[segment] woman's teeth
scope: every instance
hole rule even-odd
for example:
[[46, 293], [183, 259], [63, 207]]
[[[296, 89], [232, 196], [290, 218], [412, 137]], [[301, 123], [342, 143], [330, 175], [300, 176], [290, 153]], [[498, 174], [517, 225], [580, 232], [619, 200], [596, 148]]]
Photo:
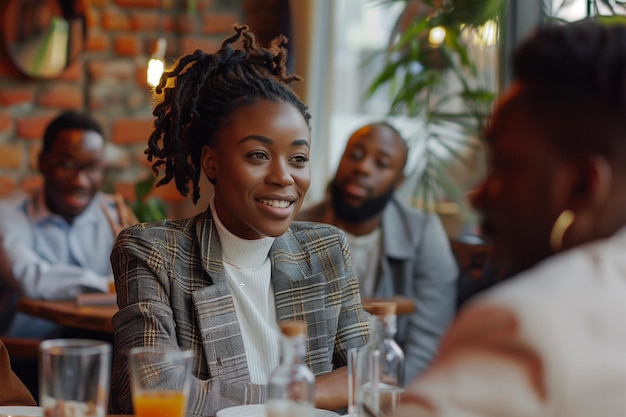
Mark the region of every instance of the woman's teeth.
[[287, 208], [291, 203], [287, 201], [279, 200], [270, 200], [260, 199], [260, 202], [267, 205], [278, 208]]

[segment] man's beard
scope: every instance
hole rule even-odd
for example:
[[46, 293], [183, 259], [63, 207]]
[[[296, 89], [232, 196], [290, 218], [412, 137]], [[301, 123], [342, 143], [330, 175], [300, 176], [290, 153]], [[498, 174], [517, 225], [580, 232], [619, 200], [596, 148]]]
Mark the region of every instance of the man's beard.
[[368, 220], [376, 216], [382, 212], [393, 195], [395, 187], [391, 186], [386, 193], [376, 198], [368, 199], [359, 207], [355, 207], [346, 203], [343, 197], [342, 192], [334, 179], [331, 185], [331, 202], [335, 215], [341, 220], [347, 223], [354, 224]]

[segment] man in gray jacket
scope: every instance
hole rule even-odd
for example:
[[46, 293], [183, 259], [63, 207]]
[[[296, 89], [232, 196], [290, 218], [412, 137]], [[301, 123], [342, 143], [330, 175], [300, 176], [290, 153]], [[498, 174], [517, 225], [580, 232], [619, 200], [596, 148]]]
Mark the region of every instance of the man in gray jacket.
[[297, 219], [332, 224], [343, 230], [347, 235], [355, 271], [363, 298], [403, 295], [413, 299], [415, 311], [409, 315], [399, 315], [396, 339], [406, 355], [405, 378], [408, 382], [424, 370], [434, 357], [441, 337], [454, 316], [458, 270], [447, 236], [438, 217], [404, 205], [394, 198], [394, 193], [404, 179], [403, 171], [407, 158], [407, 146], [399, 132], [388, 123], [372, 123], [357, 129], [350, 137], [325, 200], [300, 212]]

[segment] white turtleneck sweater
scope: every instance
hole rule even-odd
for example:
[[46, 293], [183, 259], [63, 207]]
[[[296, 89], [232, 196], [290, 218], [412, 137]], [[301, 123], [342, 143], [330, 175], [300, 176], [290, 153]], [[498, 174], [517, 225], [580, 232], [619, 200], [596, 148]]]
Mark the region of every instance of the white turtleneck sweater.
[[241, 329], [245, 351], [252, 383], [266, 385], [272, 370], [278, 365], [279, 357], [280, 332], [277, 324], [274, 295], [271, 283], [271, 265], [269, 257], [269, 251], [274, 241], [272, 236], [254, 240], [241, 239], [225, 228], [218, 216], [212, 198], [210, 206], [221, 244], [223, 261], [226, 277], [230, 287], [239, 324]]

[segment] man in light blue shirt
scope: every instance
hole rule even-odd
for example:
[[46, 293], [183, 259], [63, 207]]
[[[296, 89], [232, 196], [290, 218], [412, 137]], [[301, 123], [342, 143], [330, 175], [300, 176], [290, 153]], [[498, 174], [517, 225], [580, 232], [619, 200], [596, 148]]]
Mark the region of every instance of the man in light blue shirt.
[[106, 292], [113, 278], [109, 258], [114, 239], [122, 228], [136, 222], [135, 217], [120, 197], [107, 195], [99, 191], [104, 179], [104, 139], [101, 127], [89, 116], [73, 112], [65, 112], [53, 120], [46, 129], [38, 165], [44, 178], [43, 187], [31, 195], [8, 199], [0, 203], [0, 334], [11, 337], [49, 338], [59, 336], [62, 328], [52, 322], [13, 312], [15, 302], [19, 296], [52, 300], [73, 299], [81, 292]]

